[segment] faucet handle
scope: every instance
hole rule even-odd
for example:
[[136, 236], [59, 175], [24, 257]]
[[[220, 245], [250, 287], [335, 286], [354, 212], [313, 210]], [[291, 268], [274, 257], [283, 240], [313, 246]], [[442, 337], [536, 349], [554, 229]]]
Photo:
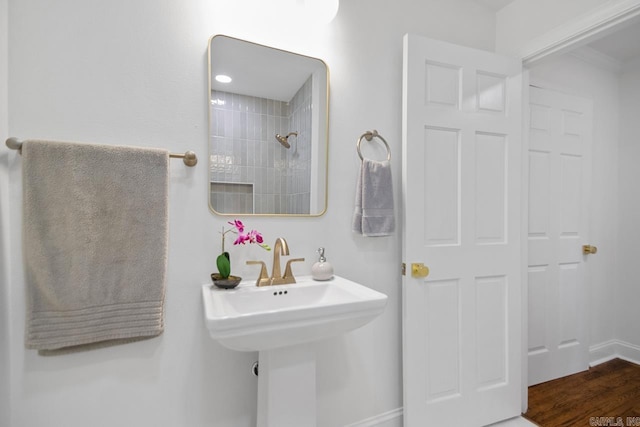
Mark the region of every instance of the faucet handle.
[[284, 275], [283, 276], [284, 281], [285, 279], [285, 283], [296, 283], [296, 281], [291, 268], [291, 263], [296, 262], [304, 262], [306, 258], [294, 258], [296, 259], [291, 259], [287, 261]]
[[248, 265], [261, 265], [261, 269], [260, 274], [256, 282], [256, 286], [260, 287], [261, 286], [267, 286], [271, 284], [267, 272], [266, 264], [262, 261], [246, 261], [247, 266]]

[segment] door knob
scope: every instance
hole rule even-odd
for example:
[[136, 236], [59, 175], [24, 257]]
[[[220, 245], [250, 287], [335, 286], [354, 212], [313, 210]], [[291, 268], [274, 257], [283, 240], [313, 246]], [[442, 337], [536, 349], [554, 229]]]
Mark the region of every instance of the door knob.
[[417, 278], [424, 278], [428, 276], [429, 274], [429, 268], [422, 263], [412, 263], [411, 266], [411, 271], [412, 277]]
[[583, 254], [587, 255], [588, 254], [596, 254], [597, 252], [597, 248], [596, 246], [588, 245], [584, 245], [582, 246]]

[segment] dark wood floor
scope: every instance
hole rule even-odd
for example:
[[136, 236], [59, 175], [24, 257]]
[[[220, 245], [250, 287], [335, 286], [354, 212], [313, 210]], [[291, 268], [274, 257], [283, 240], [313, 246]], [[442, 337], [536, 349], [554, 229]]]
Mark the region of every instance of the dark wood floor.
[[533, 386], [529, 388], [529, 408], [525, 416], [542, 427], [571, 426], [640, 426], [640, 366], [620, 359], [613, 360], [596, 366], [584, 372]]

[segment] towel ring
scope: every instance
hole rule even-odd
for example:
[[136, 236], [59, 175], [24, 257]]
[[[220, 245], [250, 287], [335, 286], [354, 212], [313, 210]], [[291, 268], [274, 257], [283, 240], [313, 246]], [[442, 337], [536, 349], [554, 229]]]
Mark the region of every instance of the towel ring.
[[386, 148], [387, 152], [387, 161], [390, 161], [391, 157], [390, 147], [385, 139], [374, 129], [373, 131], [367, 131], [359, 137], [356, 145], [358, 154], [361, 160], [365, 160], [361, 153], [360, 144], [364, 137], [367, 141], [371, 141], [375, 137], [379, 138], [384, 144]]

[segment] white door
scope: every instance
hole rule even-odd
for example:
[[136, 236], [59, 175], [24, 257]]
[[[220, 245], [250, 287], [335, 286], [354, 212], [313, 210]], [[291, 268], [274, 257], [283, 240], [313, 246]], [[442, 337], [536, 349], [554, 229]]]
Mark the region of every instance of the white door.
[[588, 210], [587, 198], [589, 191], [591, 130], [592, 126], [592, 101], [550, 90], [530, 87], [529, 162], [528, 287], [528, 383], [532, 385], [588, 369], [588, 315], [586, 278], [582, 245], [587, 244]]
[[[520, 414], [521, 394], [521, 198], [521, 62], [516, 59], [407, 34], [404, 41], [403, 110], [403, 257], [407, 267], [403, 285], [404, 425], [408, 427], [441, 426], [482, 426]], [[412, 278], [411, 263], [423, 263], [431, 269], [426, 278]]]

